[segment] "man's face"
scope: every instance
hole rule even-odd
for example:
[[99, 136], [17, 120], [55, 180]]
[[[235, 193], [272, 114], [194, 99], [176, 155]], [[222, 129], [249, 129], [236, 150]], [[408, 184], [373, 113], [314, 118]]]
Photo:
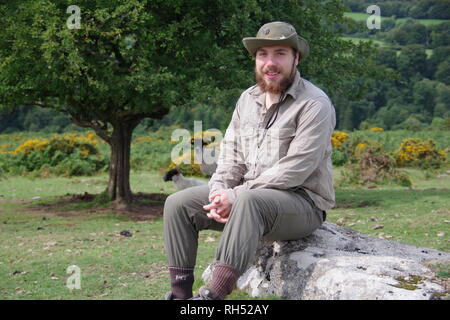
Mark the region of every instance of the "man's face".
[[295, 75], [295, 68], [298, 64], [299, 53], [294, 53], [292, 48], [288, 46], [269, 46], [259, 48], [256, 53], [256, 64], [255, 68], [256, 80], [262, 91], [271, 93], [278, 94], [286, 90], [293, 82]]

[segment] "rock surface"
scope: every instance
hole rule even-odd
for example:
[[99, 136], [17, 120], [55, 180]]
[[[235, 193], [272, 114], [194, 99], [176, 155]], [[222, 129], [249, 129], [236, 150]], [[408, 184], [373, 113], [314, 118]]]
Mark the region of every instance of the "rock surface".
[[[303, 239], [295, 241], [279, 241], [262, 243], [255, 257], [255, 261], [239, 279], [237, 285], [238, 289], [244, 290], [254, 297], [273, 295], [288, 299], [350, 300], [355, 299], [373, 300], [380, 299], [384, 300], [435, 299], [447, 294], [450, 289], [447, 284], [438, 281], [432, 270], [425, 263], [432, 260], [434, 264], [450, 264], [450, 253], [424, 248], [364, 235], [354, 230], [326, 222], [311, 235]], [[209, 282], [214, 263], [203, 272], [203, 281]]]

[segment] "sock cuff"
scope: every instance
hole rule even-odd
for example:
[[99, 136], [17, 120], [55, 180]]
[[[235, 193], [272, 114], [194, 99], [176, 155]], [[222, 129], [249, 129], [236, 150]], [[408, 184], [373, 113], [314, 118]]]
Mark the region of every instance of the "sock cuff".
[[222, 275], [226, 277], [239, 277], [240, 274], [238, 270], [231, 266], [226, 264], [216, 264], [214, 268], [214, 273], [216, 273]]
[[177, 281], [185, 281], [193, 277], [194, 271], [194, 269], [193, 268], [173, 267], [169, 267], [169, 271], [172, 281], [172, 282]]
[[214, 268], [212, 276], [211, 289], [217, 293], [220, 297], [222, 299], [231, 293], [241, 273], [233, 267], [226, 264], [217, 264]]
[[189, 274], [194, 272], [194, 268], [180, 267], [169, 267], [169, 271], [172, 275], [172, 273], [183, 274]]

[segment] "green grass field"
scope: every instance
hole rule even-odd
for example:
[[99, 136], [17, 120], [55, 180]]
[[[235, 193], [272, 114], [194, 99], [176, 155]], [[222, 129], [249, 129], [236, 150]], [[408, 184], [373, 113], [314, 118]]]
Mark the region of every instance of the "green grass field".
[[[363, 42], [371, 42], [375, 44], [376, 46], [381, 47], [387, 47], [391, 46], [390, 44], [385, 41], [377, 40], [376, 39], [364, 38], [354, 37], [345, 36], [341, 37], [343, 40], [350, 41], [356, 44], [357, 44], [362, 41]], [[429, 58], [430, 58], [433, 53], [433, 49], [426, 49], [425, 51], [428, 59]], [[401, 49], [397, 49], [397, 56], [401, 53]]]
[[363, 42], [371, 42], [380, 47], [387, 47], [391, 45], [387, 43], [387, 42], [379, 40], [372, 39], [366, 38], [362, 38], [345, 36], [341, 38], [347, 41], [350, 41], [356, 44], [362, 41]]
[[[371, 16], [370, 14], [364, 13], [347, 12], [343, 14], [345, 15], [344, 16], [352, 19], [359, 22], [360, 21], [366, 21], [369, 16]], [[414, 19], [417, 21], [427, 26], [441, 23], [449, 21], [450, 20], [430, 19]], [[398, 18], [400, 19], [395, 19], [397, 25], [400, 25], [404, 23], [408, 18]], [[381, 16], [381, 22], [383, 22], [383, 20], [390, 18]]]
[[[162, 234], [162, 217], [152, 217], [163, 208], [163, 197], [148, 204], [153, 210], [143, 210], [137, 215], [122, 213], [112, 210], [109, 201], [79, 201], [83, 193], [97, 194], [105, 188], [107, 181], [107, 174], [90, 177], [34, 179], [10, 176], [0, 182], [0, 299], [162, 299], [169, 286]], [[381, 186], [375, 189], [355, 188], [340, 188], [336, 190], [338, 208], [328, 211], [328, 221], [349, 227], [371, 235], [446, 251], [450, 250], [449, 232], [450, 214], [450, 175], [432, 176], [419, 170], [409, 171], [413, 179], [413, 189], [394, 186]], [[166, 195], [175, 191], [174, 184], [163, 182], [159, 172], [133, 172], [131, 176], [132, 189], [136, 193]], [[202, 285], [200, 277], [205, 267], [213, 260], [220, 233], [213, 231], [207, 231], [200, 234], [195, 289]], [[70, 276], [66, 271], [70, 265], [79, 266], [81, 273], [81, 289], [68, 290], [66, 283]], [[250, 299], [247, 295], [237, 291], [228, 298], [233, 299]], [[448, 266], [439, 270], [439, 276], [450, 277]], [[131, 232], [131, 237], [120, 235], [125, 230]], [[339, 179], [340, 171], [337, 167], [334, 178]]]

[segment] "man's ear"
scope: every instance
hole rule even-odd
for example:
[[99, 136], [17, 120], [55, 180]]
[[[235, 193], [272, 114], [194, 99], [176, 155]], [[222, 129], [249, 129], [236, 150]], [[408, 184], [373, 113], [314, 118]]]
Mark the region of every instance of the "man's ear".
[[297, 51], [296, 54], [295, 62], [295, 66], [299, 66], [298, 65], [300, 58], [300, 54], [301, 56], [300, 52]]

